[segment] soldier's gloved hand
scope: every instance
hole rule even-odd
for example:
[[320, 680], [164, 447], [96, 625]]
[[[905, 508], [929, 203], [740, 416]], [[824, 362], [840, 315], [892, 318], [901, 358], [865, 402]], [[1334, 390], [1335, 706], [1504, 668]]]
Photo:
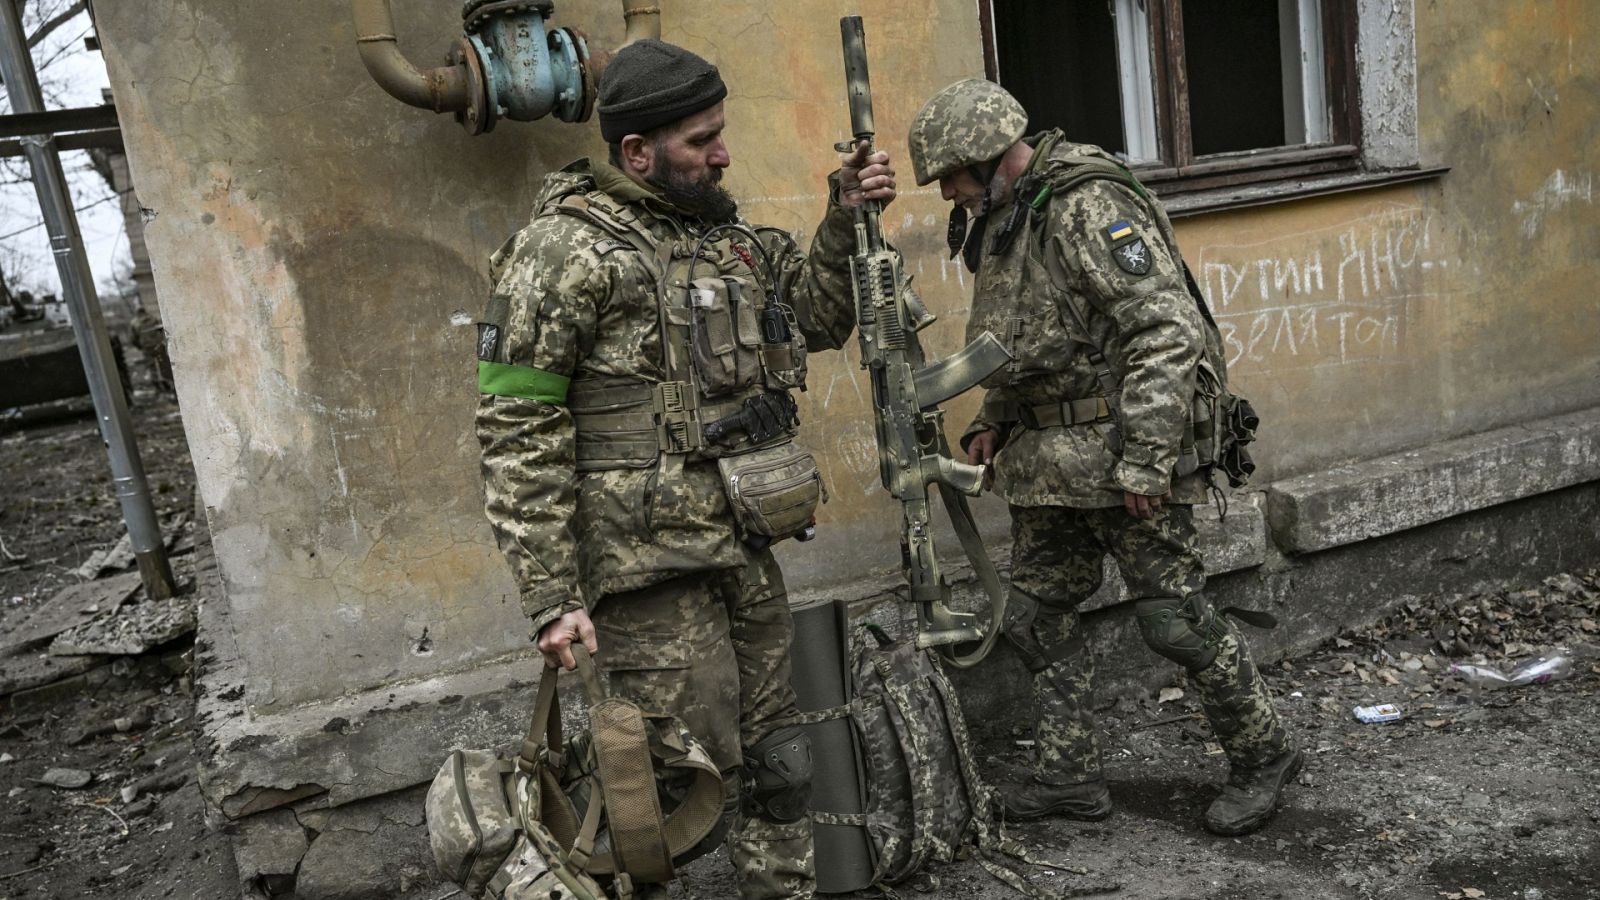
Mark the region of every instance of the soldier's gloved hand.
[[1162, 495], [1143, 495], [1124, 491], [1124, 505], [1129, 514], [1140, 519], [1149, 519], [1154, 518], [1166, 499], [1170, 499], [1171, 495], [1170, 490]]
[[984, 488], [989, 489], [993, 487], [994, 475], [992, 465], [999, 439], [998, 430], [988, 429], [973, 436], [967, 444], [967, 461], [969, 465], [985, 465]]
[[587, 612], [580, 609], [565, 614], [544, 626], [539, 633], [537, 641], [538, 648], [544, 657], [547, 666], [553, 668], [560, 667], [570, 671], [576, 668], [576, 661], [570, 648], [573, 641], [579, 639], [592, 656], [598, 651], [595, 630]]
[[888, 154], [882, 150], [866, 155], [866, 144], [860, 142], [850, 152], [840, 154], [840, 204], [848, 208], [860, 205], [863, 199], [879, 200], [886, 207], [896, 196], [894, 170], [890, 167]]

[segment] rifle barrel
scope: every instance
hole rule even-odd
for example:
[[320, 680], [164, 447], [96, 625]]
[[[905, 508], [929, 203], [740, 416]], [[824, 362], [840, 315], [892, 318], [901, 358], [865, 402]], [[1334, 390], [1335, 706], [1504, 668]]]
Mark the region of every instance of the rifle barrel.
[[872, 100], [865, 43], [863, 22], [860, 16], [848, 16], [840, 19], [852, 130], [855, 140], [871, 140], [875, 132], [872, 107]]

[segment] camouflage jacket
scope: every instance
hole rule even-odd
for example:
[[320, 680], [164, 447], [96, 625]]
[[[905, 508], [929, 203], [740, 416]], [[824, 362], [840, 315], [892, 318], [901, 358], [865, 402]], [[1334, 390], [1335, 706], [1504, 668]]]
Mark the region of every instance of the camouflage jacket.
[[[1013, 505], [1091, 507], [1121, 506], [1124, 491], [1156, 496], [1171, 490], [1174, 503], [1204, 502], [1205, 490], [1202, 476], [1172, 477], [1195, 391], [1195, 370], [1205, 345], [1202, 315], [1187, 290], [1171, 227], [1154, 203], [1127, 186], [1104, 178], [1083, 180], [1057, 193], [1051, 185], [1062, 185], [1084, 158], [1115, 161], [1097, 146], [1067, 143], [1057, 130], [1028, 140], [1037, 148], [1008, 203], [990, 212], [977, 274], [968, 338], [988, 329], [1008, 343], [1014, 363], [984, 382], [985, 400], [962, 442], [991, 427], [1000, 433], [1003, 445], [995, 460], [996, 492]], [[1076, 400], [1100, 411], [1100, 421], [1063, 425], [1024, 424], [1034, 411]], [[1009, 244], [1000, 247], [999, 235], [1017, 203], [1025, 204]], [[1089, 348], [1103, 353], [1113, 384], [1109, 392], [1102, 387]], [[1110, 397], [1121, 408], [1116, 427], [1095, 397]]]
[[[654, 237], [667, 242], [700, 229], [661, 199], [603, 161], [581, 160], [546, 178], [532, 221], [492, 256], [493, 308], [498, 302], [506, 316], [492, 356], [534, 389], [513, 396], [481, 392], [476, 419], [489, 520], [519, 586], [522, 605], [536, 632], [550, 621], [612, 593], [637, 589], [683, 573], [734, 567], [745, 561], [716, 464], [702, 461], [673, 466], [577, 471], [573, 417], [564, 400], [569, 382], [598, 379], [664, 380], [655, 277], [639, 251], [588, 221], [554, 210], [551, 200], [576, 192], [600, 192], [631, 210]], [[855, 325], [848, 259], [853, 249], [852, 213], [832, 201], [806, 255], [789, 239], [764, 239], [808, 347], [839, 348]], [[755, 278], [727, 231], [706, 246], [720, 273], [731, 278]]]

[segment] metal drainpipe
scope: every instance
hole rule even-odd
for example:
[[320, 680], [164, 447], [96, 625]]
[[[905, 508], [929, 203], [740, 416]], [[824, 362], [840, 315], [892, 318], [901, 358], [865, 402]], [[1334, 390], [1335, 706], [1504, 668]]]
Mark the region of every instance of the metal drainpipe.
[[[53, 134], [22, 137], [21, 142], [28, 160], [97, 415], [100, 430], [109, 455], [117, 495], [148, 599], [163, 599], [174, 595], [174, 582], [131, 425], [123, 387], [115, 367], [100, 305], [92, 293], [93, 282]], [[16, 4], [0, 0], [0, 69], [14, 114], [44, 112], [41, 93]]]

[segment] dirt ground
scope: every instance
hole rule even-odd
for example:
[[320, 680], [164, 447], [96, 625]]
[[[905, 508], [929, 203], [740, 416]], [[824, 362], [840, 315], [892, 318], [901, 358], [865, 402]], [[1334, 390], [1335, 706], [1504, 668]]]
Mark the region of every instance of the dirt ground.
[[[1353, 629], [1312, 654], [1265, 667], [1283, 711], [1308, 758], [1277, 817], [1257, 834], [1235, 839], [1211, 837], [1199, 828], [1201, 813], [1225, 775], [1225, 764], [1181, 678], [1156, 696], [1120, 698], [1101, 711], [1116, 813], [1094, 825], [1052, 820], [1008, 826], [1039, 855], [1084, 871], [1021, 867], [1048, 897], [1103, 891], [1120, 898], [1415, 898], [1419, 900], [1582, 900], [1600, 895], [1600, 574], [1589, 560], [1572, 573], [1482, 596], [1423, 598], [1375, 625]], [[58, 897], [233, 899], [240, 891], [226, 837], [206, 828], [192, 771], [191, 635], [136, 656], [97, 656], [92, 668], [49, 689], [0, 698], [0, 899]], [[123, 533], [103, 449], [85, 403], [73, 414], [20, 421], [0, 414], [0, 541], [0, 637], [78, 577], [71, 570]], [[176, 533], [193, 510], [193, 478], [175, 404], [146, 390], [136, 390], [136, 426], [161, 520]], [[1449, 661], [1477, 659], [1498, 667], [1561, 649], [1572, 659], [1571, 676], [1549, 683], [1480, 694], [1448, 671]], [[897, 889], [902, 896], [985, 898], [1015, 895], [970, 860], [941, 866]], [[697, 862], [673, 890], [676, 896], [733, 897], [726, 860], [720, 854]], [[987, 771], [997, 784], [1026, 772], [1025, 731], [981, 748]], [[1353, 706], [1398, 703], [1405, 718], [1384, 726], [1356, 722]], [[52, 768], [86, 773], [89, 782], [78, 788], [47, 784]], [[441, 900], [458, 894], [447, 885], [413, 891], [404, 900]], [[189, 578], [187, 556], [173, 558], [180, 581]]]

